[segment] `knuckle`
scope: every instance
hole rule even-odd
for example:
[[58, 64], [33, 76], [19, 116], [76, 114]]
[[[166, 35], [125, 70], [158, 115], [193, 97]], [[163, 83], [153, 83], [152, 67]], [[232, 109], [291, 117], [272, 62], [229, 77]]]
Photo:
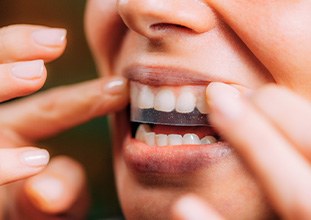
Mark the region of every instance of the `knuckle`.
[[0, 59], [1, 59], [5, 62], [13, 61], [14, 60], [27, 59], [31, 50], [30, 49], [31, 40], [30, 42], [28, 32], [29, 31], [28, 27], [25, 27], [17, 25], [10, 25], [0, 28]]
[[17, 59], [24, 58], [26, 55], [27, 50], [28, 46], [26, 39], [23, 34], [16, 26], [12, 25], [13, 26], [7, 26], [0, 28], [0, 58], [5, 61], [9, 61]]

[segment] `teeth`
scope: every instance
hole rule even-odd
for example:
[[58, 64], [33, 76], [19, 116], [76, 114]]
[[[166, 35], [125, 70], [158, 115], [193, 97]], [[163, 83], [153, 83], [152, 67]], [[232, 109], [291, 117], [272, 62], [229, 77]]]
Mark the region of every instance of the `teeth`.
[[151, 131], [150, 127], [148, 125], [142, 124], [138, 127], [135, 137], [136, 139], [143, 142], [145, 141], [145, 135], [146, 133]]
[[170, 112], [174, 110], [175, 108], [175, 103], [176, 101], [174, 93], [169, 89], [161, 89], [156, 95], [154, 102], [154, 109], [160, 111], [166, 112]]
[[212, 136], [206, 136], [200, 140], [197, 134], [189, 133], [183, 135], [173, 134], [165, 135], [167, 134], [156, 134], [153, 132], [151, 132], [151, 128], [147, 125], [143, 124], [141, 124], [137, 130], [135, 138], [140, 141], [150, 146], [160, 146], [158, 147], [166, 146], [187, 145], [205, 145], [212, 144], [217, 142], [216, 138]]
[[196, 106], [200, 113], [204, 114], [208, 114], [209, 113], [208, 106], [206, 101], [206, 97], [203, 95], [197, 97], [197, 101]]
[[144, 136], [145, 142], [146, 144], [150, 146], [155, 146], [155, 133], [153, 132], [147, 132], [147, 134], [146, 132]]
[[[142, 109], [146, 109], [153, 108], [154, 106], [154, 95], [151, 89], [147, 86], [143, 86], [138, 96], [138, 107]], [[137, 97], [134, 97], [134, 101], [135, 99]]]
[[208, 114], [208, 110], [205, 95], [206, 86], [192, 86], [170, 87], [167, 86], [163, 87], [155, 87], [142, 84], [131, 81], [131, 105], [138, 108], [143, 109], [151, 109], [153, 108], [158, 111], [166, 112], [170, 112], [175, 110], [180, 113], [190, 113], [196, 108], [203, 114]]
[[183, 141], [183, 139], [181, 135], [173, 134], [169, 134], [168, 137], [168, 145], [172, 146], [177, 145], [182, 145]]
[[156, 140], [156, 145], [159, 146], [167, 146], [168, 144], [168, 136], [164, 134], [158, 134], [155, 136]]
[[183, 137], [183, 144], [192, 144], [194, 145], [201, 144], [201, 142], [199, 138], [196, 134], [185, 134]]
[[215, 137], [211, 136], [205, 136], [205, 137], [201, 139], [201, 143], [204, 144], [212, 144], [217, 142], [217, 139]]
[[193, 111], [196, 105], [196, 98], [192, 92], [187, 89], [183, 89], [180, 94], [178, 98], [177, 97], [176, 107], [176, 111], [182, 113], [189, 113]]

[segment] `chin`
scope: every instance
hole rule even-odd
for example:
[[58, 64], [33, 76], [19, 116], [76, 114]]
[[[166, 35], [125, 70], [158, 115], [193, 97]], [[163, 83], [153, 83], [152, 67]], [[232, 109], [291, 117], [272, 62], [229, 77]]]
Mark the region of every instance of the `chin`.
[[[182, 196], [189, 194], [194, 194], [204, 199], [228, 219], [276, 219], [260, 189], [237, 155], [231, 147], [220, 139], [208, 144], [187, 144], [158, 146], [156, 139], [151, 147], [149, 141], [143, 141], [141, 137], [137, 137], [138, 129], [133, 127], [130, 118], [130, 107], [128, 109], [118, 113], [111, 117], [111, 125], [114, 132], [114, 164], [118, 193], [123, 212], [126, 219], [170, 219], [172, 207], [177, 200]], [[170, 132], [171, 127], [172, 132], [176, 132], [176, 127], [166, 125], [166, 133]], [[210, 137], [212, 131], [208, 131]], [[154, 128], [156, 135], [158, 131]]]
[[230, 84], [246, 90], [258, 88], [268, 83], [274, 82], [269, 72], [231, 29], [205, 4], [196, 0], [187, 1], [186, 7], [183, 1], [148, 1], [132, 0], [126, 1], [106, 0], [89, 1], [86, 19], [88, 38], [100, 72], [104, 75], [113, 74], [126, 77], [130, 83], [131, 100], [127, 109], [117, 113], [111, 117], [114, 145], [114, 166], [118, 193], [124, 215], [128, 219], [170, 219], [172, 206], [183, 195], [194, 194], [204, 199], [228, 219], [275, 219], [274, 215], [255, 180], [234, 150], [213, 128], [208, 119], [209, 112], [207, 105], [205, 90], [207, 85], [212, 82], [221, 82]]

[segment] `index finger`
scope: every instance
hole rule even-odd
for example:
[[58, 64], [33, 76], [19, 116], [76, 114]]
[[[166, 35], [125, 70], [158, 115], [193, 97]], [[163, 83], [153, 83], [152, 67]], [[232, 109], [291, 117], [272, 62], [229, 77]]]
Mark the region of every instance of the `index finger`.
[[33, 141], [49, 137], [74, 126], [96, 117], [120, 110], [126, 106], [128, 102], [128, 90], [126, 80], [120, 77], [109, 77], [111, 78], [100, 79], [82, 83], [75, 85], [58, 88], [30, 97], [10, 103], [2, 105], [0, 112], [0, 124], [16, 133], [25, 139]]

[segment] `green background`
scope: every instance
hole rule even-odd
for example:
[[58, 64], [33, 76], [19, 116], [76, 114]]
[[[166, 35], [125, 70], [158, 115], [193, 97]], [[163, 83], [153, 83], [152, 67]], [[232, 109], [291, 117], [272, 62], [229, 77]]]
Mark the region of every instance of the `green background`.
[[[68, 33], [68, 46], [63, 56], [59, 59], [51, 63], [47, 64], [48, 74], [47, 82], [42, 90], [62, 85], [66, 85], [95, 78], [97, 77], [95, 66], [85, 40], [83, 23], [84, 9], [86, 1], [81, 0], [0, 0], [0, 25], [3, 26], [20, 23], [45, 25], [53, 27], [62, 27], [67, 29]], [[69, 155], [79, 161], [85, 166], [88, 177], [89, 186], [93, 201], [89, 217], [89, 219], [109, 219], [120, 215], [120, 210], [116, 196], [112, 166], [111, 144], [109, 138], [109, 133], [106, 118], [99, 118], [65, 132], [55, 137], [43, 141], [40, 145], [48, 147], [52, 155], [64, 154]]]

